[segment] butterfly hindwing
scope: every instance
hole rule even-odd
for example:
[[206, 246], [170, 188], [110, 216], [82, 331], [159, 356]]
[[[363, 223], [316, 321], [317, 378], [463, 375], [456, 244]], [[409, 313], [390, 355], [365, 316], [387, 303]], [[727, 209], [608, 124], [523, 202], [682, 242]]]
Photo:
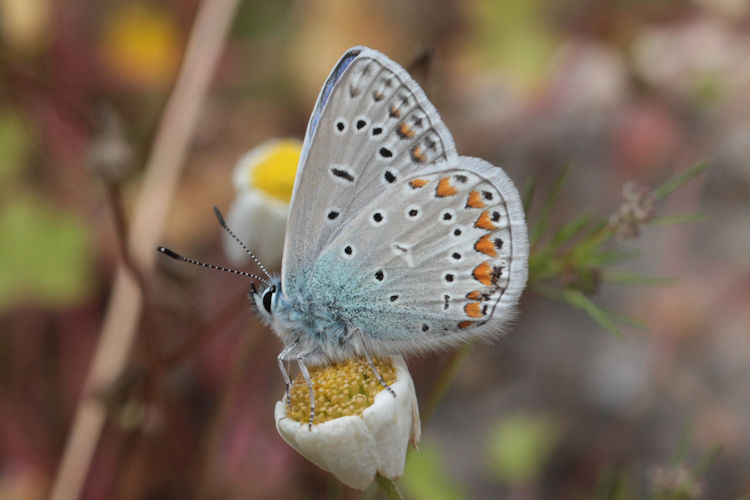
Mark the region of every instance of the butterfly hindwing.
[[513, 315], [513, 309], [526, 283], [528, 244], [521, 202], [516, 189], [501, 169], [477, 158], [460, 157], [408, 175], [372, 199], [332, 241], [324, 250], [313, 280], [324, 289], [337, 289], [340, 294], [336, 307], [343, 320], [363, 332], [376, 351], [410, 352], [454, 344], [462, 340], [500, 331], [500, 326]]
[[452, 137], [420, 87], [401, 67], [377, 51], [356, 47], [343, 56], [324, 86], [309, 124], [290, 209], [282, 270], [284, 283], [291, 276], [301, 280], [310, 273], [313, 259], [331, 240], [374, 195], [414, 171], [433, 163], [457, 157]]

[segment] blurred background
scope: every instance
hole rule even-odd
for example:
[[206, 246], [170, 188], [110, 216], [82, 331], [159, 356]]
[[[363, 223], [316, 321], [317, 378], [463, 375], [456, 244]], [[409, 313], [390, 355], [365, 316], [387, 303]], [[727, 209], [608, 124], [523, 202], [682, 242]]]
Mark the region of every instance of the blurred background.
[[[675, 192], [658, 210], [663, 214], [704, 213], [705, 222], [643, 228], [639, 237], [612, 245], [640, 254], [618, 270], [678, 278], [666, 286], [626, 287], [603, 282], [587, 292], [602, 307], [637, 319], [645, 328], [624, 327], [622, 336], [613, 335], [579, 310], [530, 290], [525, 293], [516, 327], [502, 342], [469, 351], [423, 428], [421, 450], [410, 454], [401, 488], [407, 498], [748, 498], [750, 489], [750, 9], [746, 0], [582, 0], [296, 1], [166, 0], [160, 1], [0, 0], [0, 499], [34, 499], [47, 497], [65, 460], [68, 486], [85, 498], [359, 498], [295, 453], [276, 434], [271, 409], [284, 390], [275, 359], [281, 343], [254, 318], [246, 304], [247, 281], [144, 255], [160, 243], [211, 263], [226, 264], [212, 206], [228, 208], [236, 195], [231, 178], [235, 163], [247, 150], [273, 137], [302, 138], [316, 97], [330, 69], [350, 45], [369, 45], [412, 70], [452, 131], [459, 152], [501, 164], [520, 188], [535, 178], [541, 201], [564, 164], [574, 165], [552, 213], [550, 226], [560, 226], [588, 208], [605, 217], [619, 210], [626, 181], [653, 187], [707, 158], [712, 168]], [[218, 53], [186, 79], [187, 95], [175, 96], [176, 82], [196, 18], [203, 9], [208, 38], [193, 37], [196, 47], [216, 45]], [[448, 353], [409, 360], [423, 410], [438, 381], [457, 356]], [[90, 445], [64, 454], [75, 421]], [[124, 249], [124, 274], [137, 277], [135, 288], [113, 289]], [[187, 123], [183, 146], [168, 131]], [[127, 340], [100, 346], [105, 332]], [[174, 178], [157, 173], [165, 165], [175, 165]], [[206, 93], [189, 85], [208, 76]]]

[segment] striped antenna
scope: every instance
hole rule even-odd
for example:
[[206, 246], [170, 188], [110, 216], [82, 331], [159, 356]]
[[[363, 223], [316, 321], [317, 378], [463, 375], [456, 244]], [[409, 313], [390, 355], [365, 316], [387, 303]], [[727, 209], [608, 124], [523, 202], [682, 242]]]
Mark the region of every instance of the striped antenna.
[[218, 270], [255, 279], [267, 285], [271, 284], [269, 280], [254, 274], [252, 274], [224, 267], [205, 263], [182, 256], [167, 248], [159, 246], [156, 250], [176, 260], [198, 265], [206, 268]]
[[245, 251], [258, 266], [269, 279], [272, 277], [271, 275], [256, 256], [252, 253], [249, 249], [234, 233], [228, 226], [225, 221], [218, 207], [214, 206], [214, 210], [216, 217], [218, 221], [222, 227], [236, 242], [240, 244]]

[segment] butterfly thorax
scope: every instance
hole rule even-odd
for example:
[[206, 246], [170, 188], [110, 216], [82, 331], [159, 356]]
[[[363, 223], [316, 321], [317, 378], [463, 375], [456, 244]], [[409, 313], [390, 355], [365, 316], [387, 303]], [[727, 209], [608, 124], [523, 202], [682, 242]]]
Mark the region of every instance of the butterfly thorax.
[[[258, 307], [258, 312], [269, 324], [285, 345], [298, 344], [294, 351], [298, 353], [308, 351], [317, 351], [329, 358], [349, 357], [342, 352], [342, 345], [347, 333], [347, 324], [337, 310], [335, 303], [321, 300], [309, 291], [304, 284], [296, 286], [292, 284], [289, 290], [282, 289], [279, 282], [275, 280], [278, 292], [274, 294], [270, 307], [270, 314]], [[262, 301], [262, 292], [260, 296]]]

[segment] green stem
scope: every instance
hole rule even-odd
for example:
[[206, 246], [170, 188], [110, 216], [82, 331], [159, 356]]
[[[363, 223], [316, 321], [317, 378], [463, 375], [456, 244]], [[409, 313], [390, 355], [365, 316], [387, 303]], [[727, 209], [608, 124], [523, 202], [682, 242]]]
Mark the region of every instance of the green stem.
[[396, 485], [395, 482], [383, 476], [378, 472], [375, 477], [376, 481], [385, 494], [389, 500], [404, 500]]

